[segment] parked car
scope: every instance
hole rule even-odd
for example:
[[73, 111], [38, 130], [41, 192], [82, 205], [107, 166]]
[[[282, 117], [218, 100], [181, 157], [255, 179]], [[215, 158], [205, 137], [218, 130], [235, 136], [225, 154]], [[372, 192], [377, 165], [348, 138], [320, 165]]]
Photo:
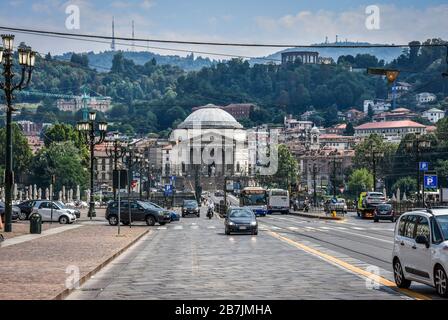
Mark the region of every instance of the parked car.
[[348, 209], [344, 198], [338, 198], [336, 199], [329, 199], [325, 201], [324, 206], [324, 211], [327, 213], [331, 213], [335, 211], [338, 213], [347, 214]]
[[170, 212], [171, 222], [176, 221], [180, 221], [180, 214], [175, 211], [171, 210], [168, 210], [154, 203], [149, 201], [144, 201], [154, 206], [163, 210], [166, 210]]
[[367, 192], [365, 196], [362, 201], [363, 201], [363, 206], [366, 208], [373, 206], [375, 206], [385, 202], [387, 200], [386, 199], [383, 193], [379, 192]]
[[200, 210], [198, 202], [195, 200], [184, 200], [182, 206], [182, 216], [183, 218], [188, 215], [190, 214], [194, 214], [195, 215], [198, 217], [200, 217]]
[[21, 212], [19, 216], [19, 220], [28, 220], [30, 215], [31, 215], [34, 205], [34, 204], [36, 200], [26, 200], [26, 201], [20, 203], [18, 206], [20, 208]]
[[412, 281], [422, 283], [436, 288], [438, 294], [443, 297], [448, 297], [447, 275], [448, 267], [448, 208], [442, 209], [424, 209], [405, 213], [399, 219], [395, 229], [392, 261], [396, 285], [400, 288], [409, 288]]
[[74, 223], [77, 219], [75, 214], [71, 210], [62, 208], [55, 202], [44, 200], [38, 200], [34, 202], [32, 211], [40, 214], [42, 218], [42, 222], [58, 222], [61, 224], [70, 224]]
[[[147, 202], [134, 200], [129, 202], [126, 200], [121, 200], [120, 203], [120, 221], [125, 225], [129, 225], [130, 222], [144, 221], [146, 222], [148, 226], [153, 226], [157, 223], [164, 225], [171, 222], [171, 216], [170, 212], [164, 209]], [[118, 214], [118, 201], [114, 201], [109, 204], [107, 208], [105, 217], [109, 222], [109, 224], [114, 226], [118, 225], [119, 221]], [[130, 221], [129, 216], [129, 208], [128, 203], [130, 204], [131, 214], [131, 221]]]
[[387, 203], [382, 203], [384, 204], [380, 204], [375, 208], [374, 215], [374, 222], [379, 222], [379, 220], [389, 220], [393, 222], [395, 222], [397, 218], [393, 209], [392, 205]]
[[229, 236], [232, 232], [245, 233], [250, 233], [253, 235], [258, 235], [258, 225], [256, 217], [252, 210], [248, 208], [238, 207], [230, 207], [227, 212], [224, 224], [225, 224], [225, 234]]
[[224, 191], [220, 190], [216, 190], [218, 191], [215, 191], [214, 196], [217, 197], [224, 197]]
[[79, 219], [81, 214], [80, 210], [76, 209], [74, 209], [70, 208], [61, 201], [55, 201], [56, 205], [61, 209], [66, 209], [70, 211], [71, 213], [75, 214], [76, 218]]
[[[19, 219], [20, 213], [21, 212], [19, 207], [14, 205], [12, 207], [12, 219], [13, 221], [17, 221]], [[5, 204], [4, 202], [0, 202], [0, 215], [3, 222], [5, 219]]]

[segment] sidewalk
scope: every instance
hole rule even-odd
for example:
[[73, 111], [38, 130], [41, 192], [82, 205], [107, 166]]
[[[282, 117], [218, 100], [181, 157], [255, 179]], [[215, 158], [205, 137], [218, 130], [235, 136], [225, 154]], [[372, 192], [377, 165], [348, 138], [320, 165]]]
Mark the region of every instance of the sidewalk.
[[319, 219], [328, 220], [344, 220], [346, 216], [340, 215], [333, 217], [329, 214], [328, 215], [322, 210], [317, 209], [315, 210], [311, 209], [309, 212], [299, 211], [290, 211], [290, 214], [299, 216], [303, 217]]
[[[95, 225], [81, 225], [76, 228], [71, 228], [55, 234], [56, 229], [52, 229], [52, 234], [0, 248], [0, 293], [3, 300], [48, 300], [53, 299], [62, 294], [66, 294], [66, 281], [74, 275], [72, 270], [79, 270], [81, 283], [122, 252], [150, 230], [147, 226], [139, 225], [132, 228], [121, 227], [121, 237], [117, 237], [117, 228], [102, 224]], [[8, 241], [20, 239], [20, 237], [16, 237]]]

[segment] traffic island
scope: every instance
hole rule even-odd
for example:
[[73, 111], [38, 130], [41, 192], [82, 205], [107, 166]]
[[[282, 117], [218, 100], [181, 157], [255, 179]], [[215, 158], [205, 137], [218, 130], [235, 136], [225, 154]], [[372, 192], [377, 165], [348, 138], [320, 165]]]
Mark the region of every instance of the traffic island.
[[130, 228], [121, 228], [121, 236], [117, 238], [117, 229], [106, 225], [83, 225], [81, 227], [18, 244], [0, 248], [0, 286], [2, 293], [2, 298], [6, 300], [41, 300], [62, 299], [71, 292], [73, 283], [78, 282], [79, 286], [150, 231], [149, 227], [141, 225]]
[[308, 213], [304, 212], [290, 211], [290, 214], [302, 217], [318, 219], [327, 220], [343, 220], [346, 218], [343, 216], [336, 216], [334, 217], [330, 215], [326, 215], [325, 213]]

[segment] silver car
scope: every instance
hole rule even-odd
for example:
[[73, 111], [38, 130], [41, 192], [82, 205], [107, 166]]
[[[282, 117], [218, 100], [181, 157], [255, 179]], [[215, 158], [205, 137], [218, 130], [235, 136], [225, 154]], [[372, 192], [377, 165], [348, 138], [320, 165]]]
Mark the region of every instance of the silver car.
[[69, 209], [65, 209], [60, 206], [55, 202], [47, 201], [35, 201], [33, 209], [33, 213], [36, 212], [40, 214], [42, 218], [42, 222], [58, 222], [61, 224], [70, 224], [74, 223], [77, 219], [75, 214]]

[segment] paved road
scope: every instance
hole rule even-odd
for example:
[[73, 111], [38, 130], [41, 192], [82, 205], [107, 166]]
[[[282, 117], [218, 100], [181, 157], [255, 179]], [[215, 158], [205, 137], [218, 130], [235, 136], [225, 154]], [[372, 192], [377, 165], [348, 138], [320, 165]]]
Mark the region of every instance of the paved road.
[[[355, 234], [364, 232], [355, 228], [367, 227], [367, 222], [356, 221], [355, 225], [343, 224], [333, 225], [344, 229], [336, 229], [330, 224], [313, 222], [294, 216], [271, 216], [260, 219], [260, 232], [258, 236], [242, 235], [224, 236], [223, 221], [216, 217], [212, 220], [205, 219], [205, 211], [200, 218], [186, 218], [163, 227], [153, 227], [153, 231], [69, 297], [69, 299], [351, 299], [409, 299], [409, 296], [392, 289], [386, 279], [390, 276], [387, 270], [387, 253], [392, 225], [380, 224], [376, 226], [378, 239], [374, 244], [381, 248], [380, 253], [372, 259], [379, 267], [378, 271], [384, 280], [377, 285], [365, 277], [372, 263], [352, 256], [350, 249], [355, 248], [354, 239], [370, 250], [371, 256], [375, 250], [369, 239]], [[325, 244], [327, 240], [333, 239], [342, 245], [342, 238], [347, 238], [347, 250]], [[310, 235], [316, 235], [317, 240]]]

